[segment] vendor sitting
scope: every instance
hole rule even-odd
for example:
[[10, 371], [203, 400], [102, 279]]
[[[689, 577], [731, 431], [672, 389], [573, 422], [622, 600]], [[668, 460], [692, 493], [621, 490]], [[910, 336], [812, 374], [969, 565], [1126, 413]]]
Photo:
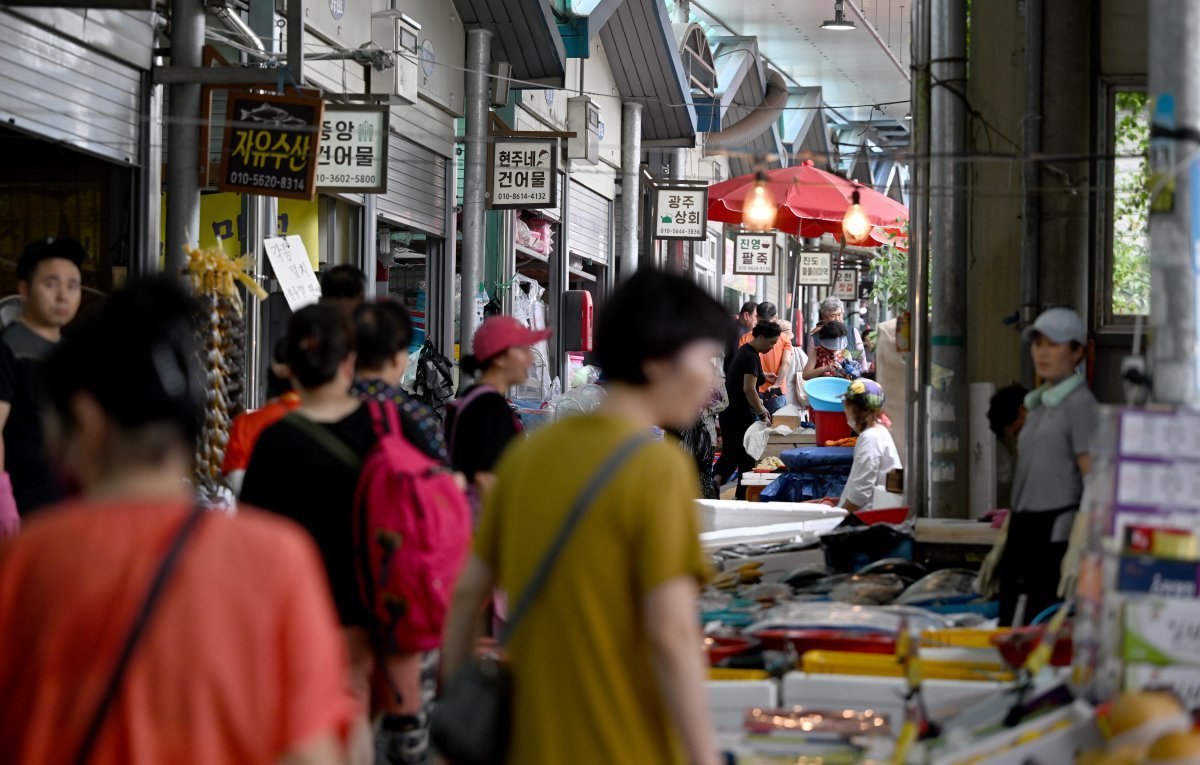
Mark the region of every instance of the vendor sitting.
[[[873, 380], [861, 379], [852, 382], [842, 401], [849, 426], [859, 434], [850, 475], [838, 505], [850, 511], [879, 508], [885, 500], [900, 496], [888, 494], [886, 487], [888, 472], [902, 468], [897, 449], [889, 429], [890, 421], [883, 411], [885, 397], [883, 389]], [[899, 504], [888, 501], [888, 506]]]

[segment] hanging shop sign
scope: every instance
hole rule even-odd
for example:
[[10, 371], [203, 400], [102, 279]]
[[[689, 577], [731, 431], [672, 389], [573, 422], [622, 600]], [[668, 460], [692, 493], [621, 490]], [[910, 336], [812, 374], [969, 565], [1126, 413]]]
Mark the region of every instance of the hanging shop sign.
[[316, 181], [317, 190], [322, 192], [386, 193], [389, 126], [389, 107], [326, 105], [322, 121]]
[[558, 206], [557, 189], [558, 139], [498, 137], [493, 142], [489, 157], [488, 190], [489, 207], [493, 209], [533, 209], [554, 208]]
[[816, 286], [829, 287], [833, 282], [833, 271], [832, 254], [827, 252], [800, 252], [799, 257], [799, 264], [798, 285], [803, 286]]
[[654, 192], [654, 238], [662, 240], [678, 240], [703, 241], [707, 239], [707, 188], [683, 187], [657, 187]]
[[740, 233], [735, 235], [735, 253], [733, 270], [736, 275], [773, 275], [775, 271], [775, 234], [762, 234]]
[[858, 299], [858, 284], [859, 274], [856, 269], [840, 269], [837, 270], [833, 288], [832, 296], [845, 301], [854, 301]]
[[283, 198], [312, 199], [316, 190], [315, 183], [324, 103], [321, 99], [296, 96], [254, 94], [249, 92], [230, 92], [228, 99], [228, 109], [218, 187], [221, 191], [236, 191]]
[[264, 240], [264, 246], [276, 278], [291, 310], [296, 311], [308, 305], [318, 302], [321, 296], [321, 290], [302, 239], [297, 235], [268, 238]]

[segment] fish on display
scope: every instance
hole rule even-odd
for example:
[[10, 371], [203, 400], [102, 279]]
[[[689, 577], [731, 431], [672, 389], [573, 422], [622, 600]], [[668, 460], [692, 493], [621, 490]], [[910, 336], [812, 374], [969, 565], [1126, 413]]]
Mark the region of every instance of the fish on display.
[[305, 127], [306, 123], [301, 119], [294, 116], [286, 110], [268, 103], [264, 103], [251, 110], [242, 109], [240, 121], [260, 123], [270, 127]]
[[975, 594], [974, 582], [977, 576], [976, 572], [964, 569], [944, 569], [930, 574], [909, 587], [896, 601], [897, 604], [914, 604]]
[[928, 575], [928, 570], [920, 564], [904, 558], [885, 558], [870, 564], [862, 568], [857, 573], [862, 575], [881, 574], [894, 574], [904, 580], [906, 585], [910, 585], [920, 580]]
[[835, 601], [856, 605], [889, 605], [905, 590], [906, 583], [896, 574], [875, 574], [865, 575], [859, 574], [847, 578], [832, 589], [828, 596]]
[[799, 588], [813, 583], [817, 581], [838, 574], [835, 570], [823, 564], [805, 564], [794, 569], [783, 578], [783, 582], [794, 588]]

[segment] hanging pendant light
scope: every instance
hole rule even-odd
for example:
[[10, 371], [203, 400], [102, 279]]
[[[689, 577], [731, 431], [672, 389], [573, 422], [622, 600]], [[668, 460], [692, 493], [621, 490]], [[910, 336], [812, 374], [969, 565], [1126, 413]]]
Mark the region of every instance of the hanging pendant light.
[[756, 182], [752, 189], [747, 193], [743, 206], [743, 224], [753, 230], [768, 230], [773, 228], [777, 212], [777, 204], [764, 172], [760, 171], [756, 175]]
[[835, 10], [835, 18], [824, 22], [821, 26], [822, 29], [832, 31], [852, 31], [856, 29], [855, 22], [846, 19], [844, 11], [844, 4], [843, 0], [835, 0], [834, 6]]
[[860, 204], [860, 195], [856, 189], [852, 195], [851, 204], [844, 216], [842, 226], [844, 239], [848, 244], [860, 245], [867, 242], [872, 228], [871, 222]]

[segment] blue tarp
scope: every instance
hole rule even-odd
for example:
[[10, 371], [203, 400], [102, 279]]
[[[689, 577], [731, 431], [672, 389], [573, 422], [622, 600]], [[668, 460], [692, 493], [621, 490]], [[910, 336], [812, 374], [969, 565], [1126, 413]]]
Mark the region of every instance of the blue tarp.
[[785, 473], [762, 491], [760, 499], [764, 502], [807, 502], [830, 497], [840, 497], [846, 482], [846, 476], [810, 473]]
[[782, 452], [780, 459], [789, 470], [795, 472], [819, 472], [826, 474], [833, 472], [840, 472], [848, 476], [853, 463], [854, 447], [814, 447], [800, 448]]

